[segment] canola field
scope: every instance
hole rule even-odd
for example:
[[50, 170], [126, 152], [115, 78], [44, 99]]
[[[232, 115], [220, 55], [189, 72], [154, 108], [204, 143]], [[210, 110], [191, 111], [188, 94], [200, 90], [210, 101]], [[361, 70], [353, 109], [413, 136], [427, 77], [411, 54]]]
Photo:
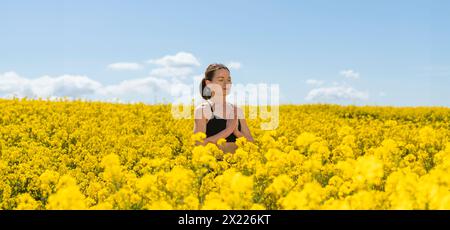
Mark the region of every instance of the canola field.
[[260, 128], [261, 119], [246, 119], [256, 142], [249, 142], [239, 137], [237, 152], [224, 154], [216, 145], [194, 146], [195, 141], [204, 138], [203, 132], [192, 136], [194, 119], [176, 119], [171, 117], [171, 105], [122, 104], [75, 101], [54, 101], [19, 99], [0, 99], [0, 209], [230, 209], [444, 209], [450, 209], [450, 107], [410, 107], [342, 106], [325, 104], [305, 105], [283, 105], [279, 107], [279, 127], [269, 132]]

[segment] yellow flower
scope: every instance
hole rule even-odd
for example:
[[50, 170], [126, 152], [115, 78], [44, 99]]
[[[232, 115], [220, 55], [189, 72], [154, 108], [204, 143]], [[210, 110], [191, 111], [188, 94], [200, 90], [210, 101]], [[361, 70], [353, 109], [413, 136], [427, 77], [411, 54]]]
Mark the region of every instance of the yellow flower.
[[116, 154], [109, 154], [103, 158], [101, 164], [104, 168], [103, 177], [104, 180], [112, 184], [113, 185], [115, 190], [118, 190], [122, 184], [124, 180], [123, 174], [122, 171], [123, 171], [119, 158]]
[[75, 179], [69, 176], [65, 175], [59, 180], [57, 188], [57, 192], [49, 197], [48, 202], [46, 206], [47, 209], [53, 209], [64, 210], [73, 209], [77, 210], [84, 209], [88, 209], [86, 204], [84, 195], [80, 191], [76, 183]]
[[176, 167], [172, 169], [169, 173], [166, 174], [166, 186], [167, 190], [175, 196], [177, 196], [181, 197], [192, 193], [193, 184], [194, 180], [192, 179], [196, 176], [195, 175], [193, 171], [185, 168], [184, 167], [176, 166]]
[[224, 138], [220, 138], [217, 142], [218, 145], [224, 145], [222, 144], [226, 143], [226, 139]]
[[233, 153], [224, 153], [218, 146], [225, 144], [225, 138], [219, 139], [217, 144], [195, 145], [207, 138], [204, 132], [192, 133], [194, 119], [179, 119], [172, 116], [171, 104], [146, 105], [142, 103], [132, 104], [119, 104], [102, 102], [29, 100], [25, 99], [0, 99], [0, 195], [0, 209], [243, 209], [450, 209], [450, 129], [450, 109], [445, 107], [419, 107], [343, 106], [326, 104], [304, 105], [283, 105], [273, 109], [280, 109], [277, 130], [265, 130], [265, 119], [248, 117], [247, 123], [255, 141], [250, 143], [244, 136], [236, 140], [237, 150]]
[[308, 147], [309, 147], [309, 145], [313, 143], [319, 139], [313, 134], [308, 132], [304, 132], [298, 136], [296, 140], [296, 144], [300, 149], [304, 149]]
[[40, 205], [30, 194], [26, 193], [24, 194], [22, 194], [17, 197], [17, 202], [18, 204], [16, 208], [18, 210], [32, 210], [39, 209], [40, 207]]
[[301, 191], [291, 191], [285, 198], [281, 198], [279, 201], [282, 207], [289, 210], [296, 209], [304, 210], [307, 209], [319, 209], [320, 204], [325, 197], [325, 192], [323, 188], [317, 183], [307, 183]]
[[284, 195], [291, 190], [294, 185], [294, 183], [290, 177], [286, 175], [281, 175], [277, 177], [276, 177], [271, 185], [266, 189], [266, 193], [270, 193], [273, 194], [278, 197], [280, 196], [284, 196]]
[[196, 133], [191, 136], [191, 140], [192, 144], [195, 144], [197, 142], [203, 142], [203, 141], [206, 137], [206, 133], [202, 132], [198, 132]]

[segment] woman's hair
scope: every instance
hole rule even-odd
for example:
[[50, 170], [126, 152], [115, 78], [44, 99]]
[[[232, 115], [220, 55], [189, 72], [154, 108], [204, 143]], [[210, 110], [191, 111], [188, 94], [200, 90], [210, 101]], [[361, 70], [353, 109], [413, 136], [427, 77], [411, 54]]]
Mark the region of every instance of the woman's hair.
[[221, 69], [225, 69], [230, 72], [230, 71], [225, 65], [217, 63], [213, 63], [215, 64], [210, 64], [207, 68], [205, 72], [205, 76], [204, 77], [201, 81], [200, 86], [200, 93], [202, 97], [206, 100], [211, 98], [212, 94], [211, 90], [210, 88], [206, 86], [206, 80], [212, 81], [214, 75], [217, 70]]

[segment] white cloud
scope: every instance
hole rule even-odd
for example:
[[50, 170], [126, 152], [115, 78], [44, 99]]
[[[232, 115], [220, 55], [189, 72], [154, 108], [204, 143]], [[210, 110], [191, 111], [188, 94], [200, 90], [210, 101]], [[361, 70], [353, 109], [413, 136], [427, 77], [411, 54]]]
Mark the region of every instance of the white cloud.
[[150, 75], [158, 77], [184, 77], [189, 75], [193, 73], [193, 69], [190, 67], [164, 67], [160, 68], [153, 69], [150, 71]]
[[200, 64], [196, 57], [193, 54], [185, 52], [178, 52], [177, 54], [173, 55], [167, 55], [163, 57], [162, 58], [149, 60], [148, 63], [150, 63], [162, 66], [171, 67], [187, 67], [185, 66], [191, 67], [196, 66], [200, 66]]
[[324, 84], [324, 81], [323, 80], [309, 79], [305, 81], [307, 82], [306, 83], [309, 85], [316, 86], [320, 86]]
[[[159, 66], [149, 71], [149, 76], [141, 78], [125, 80], [115, 84], [105, 85], [86, 76], [73, 75], [49, 76], [44, 76], [34, 79], [23, 77], [15, 72], [0, 73], [0, 97], [9, 98], [16, 97], [41, 98], [53, 100], [60, 97], [95, 100], [115, 102], [131, 102], [135, 101], [152, 102], [170, 102], [174, 100], [178, 102], [190, 102], [194, 94], [193, 90], [198, 90], [198, 85], [202, 75], [193, 76], [194, 68], [200, 65], [197, 59], [192, 54], [184, 52], [180, 52], [174, 55], [168, 55], [158, 59], [149, 61]], [[108, 69], [119, 70], [136, 70], [144, 67], [138, 63], [119, 62], [108, 65]]]
[[380, 97], [383, 97], [387, 96], [386, 92], [382, 91], [380, 91], [379, 94]]
[[96, 93], [104, 96], [113, 97], [120, 97], [130, 95], [130, 93], [135, 94], [146, 94], [151, 92], [156, 91], [157, 88], [164, 87], [166, 81], [162, 79], [146, 78], [138, 78], [140, 79], [125, 80], [117, 84], [109, 85], [105, 86]]
[[7, 98], [17, 97], [40, 98], [53, 100], [59, 98], [66, 97], [70, 99], [75, 98], [97, 100], [113, 102], [131, 102], [135, 101], [154, 102], [161, 101], [164, 97], [168, 102], [172, 99], [177, 99], [177, 101], [189, 102], [192, 97], [193, 91], [193, 85], [190, 83], [183, 82], [175, 78], [171, 79], [164, 79], [151, 76], [137, 79], [125, 80], [116, 84], [104, 85], [85, 76], [69, 75], [64, 75], [56, 77], [44, 76], [34, 79], [30, 79], [20, 76], [14, 72], [7, 72], [0, 75], [0, 97]]
[[200, 64], [195, 56], [189, 53], [184, 52], [180, 52], [174, 55], [167, 55], [161, 58], [153, 60], [147, 62], [152, 63], [160, 66], [151, 70], [150, 73], [151, 76], [160, 77], [177, 78], [179, 77], [184, 78], [190, 75], [194, 72], [194, 67], [200, 66]]
[[367, 92], [363, 92], [355, 89], [353, 87], [340, 85], [342, 86], [340, 86], [322, 87], [313, 89], [309, 92], [305, 98], [306, 100], [311, 101], [327, 101], [348, 100], [366, 100], [369, 98], [369, 94]]
[[[322, 86], [326, 82], [321, 80], [311, 79], [307, 79], [306, 83], [316, 87], [309, 91], [305, 98], [308, 101], [330, 102], [345, 101], [365, 100], [369, 100], [369, 93], [365, 91], [358, 90], [344, 82], [338, 83], [340, 82], [334, 81], [330, 82], [328, 86]], [[359, 79], [360, 74], [352, 69], [339, 71], [339, 74], [349, 79]]]
[[20, 77], [17, 73], [13, 72], [7, 72], [3, 74], [0, 74], [0, 94], [3, 95], [7, 95], [15, 93], [23, 95], [26, 90], [28, 84], [28, 80]]
[[242, 65], [240, 62], [230, 61], [232, 62], [229, 62], [226, 66], [230, 69], [238, 70], [241, 69]]
[[351, 70], [344, 70], [340, 72], [340, 75], [344, 76], [345, 78], [352, 79], [358, 79], [360, 78], [360, 74], [358, 72], [354, 72], [356, 71], [349, 69]]
[[192, 77], [192, 80], [195, 82], [193, 83], [199, 85], [204, 76], [202, 75], [196, 75]]
[[20, 76], [14, 72], [7, 72], [0, 75], [0, 96], [5, 97], [10, 97], [14, 96], [21, 97], [40, 97], [44, 98], [51, 97], [61, 97], [65, 96], [70, 97], [75, 97], [87, 95], [94, 93], [103, 86], [99, 82], [92, 80], [85, 76], [71, 75], [64, 75], [57, 77], [44, 76], [34, 79], [28, 79]]
[[141, 65], [137, 63], [123, 62], [118, 62], [120, 63], [115, 63], [108, 65], [108, 69], [117, 70], [137, 70], [142, 69], [142, 67]]

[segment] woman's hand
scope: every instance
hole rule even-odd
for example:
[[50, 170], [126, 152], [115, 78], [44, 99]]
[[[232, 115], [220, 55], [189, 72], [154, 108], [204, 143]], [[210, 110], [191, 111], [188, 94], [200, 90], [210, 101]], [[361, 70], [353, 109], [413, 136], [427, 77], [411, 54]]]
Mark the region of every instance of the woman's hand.
[[236, 130], [238, 127], [237, 109], [237, 107], [233, 105], [234, 112], [233, 113], [233, 117], [232, 119], [228, 119], [227, 122], [227, 126], [226, 124], [227, 129], [231, 131], [230, 134], [235, 132], [233, 131]]
[[231, 119], [227, 120], [227, 123], [226, 128], [228, 136], [232, 133], [234, 133], [234, 129], [235, 131], [238, 127], [238, 120], [236, 117], [235, 119]]
[[239, 124], [239, 119], [237, 115], [237, 106], [233, 105], [232, 104], [233, 110], [233, 120], [237, 122], [236, 123], [233, 130], [233, 134], [237, 137], [240, 137], [244, 135], [238, 130]]
[[237, 125], [233, 132], [233, 133], [236, 137], [237, 138], [244, 136], [239, 130], [238, 127], [238, 125]]
[[[227, 119], [226, 124], [226, 129], [217, 134], [213, 136], [209, 137], [205, 139], [205, 144], [208, 143], [217, 143], [217, 141], [221, 138], [225, 138], [232, 134], [233, 132], [236, 137], [240, 137], [245, 136], [246, 138], [248, 137], [244, 135], [244, 133], [238, 130], [239, 121], [237, 113], [237, 107], [233, 105], [234, 112], [233, 114], [233, 118], [231, 119]], [[245, 120], [241, 120], [244, 122], [240, 125], [246, 125]], [[241, 126], [241, 128], [246, 128], [243, 126]]]

